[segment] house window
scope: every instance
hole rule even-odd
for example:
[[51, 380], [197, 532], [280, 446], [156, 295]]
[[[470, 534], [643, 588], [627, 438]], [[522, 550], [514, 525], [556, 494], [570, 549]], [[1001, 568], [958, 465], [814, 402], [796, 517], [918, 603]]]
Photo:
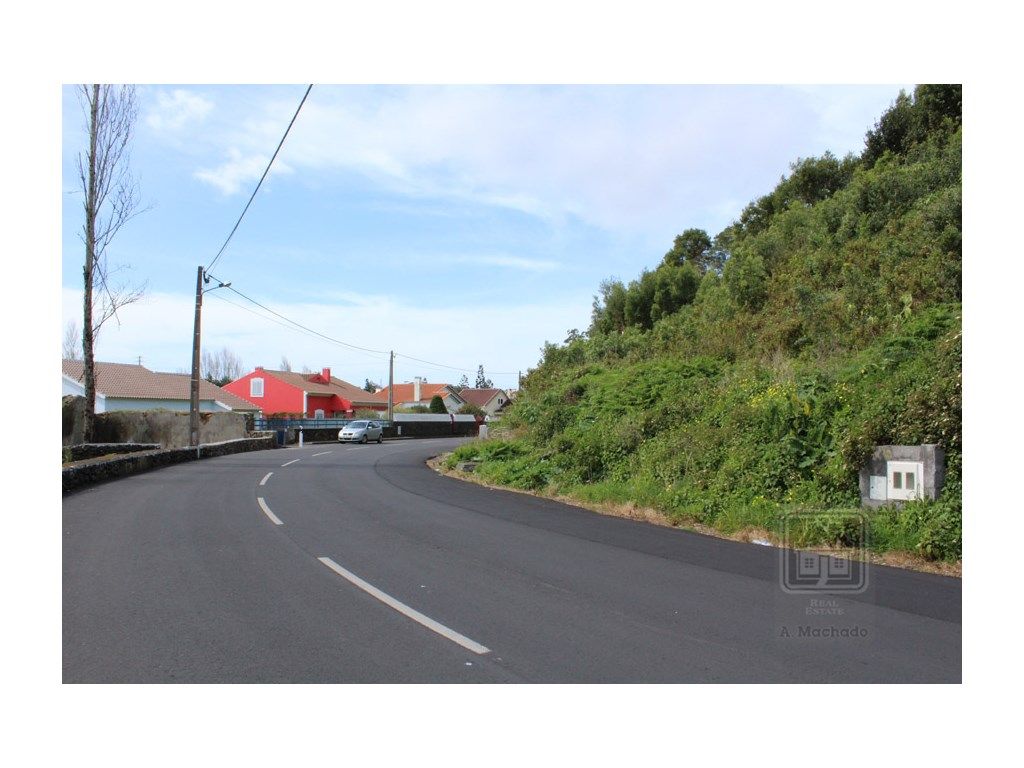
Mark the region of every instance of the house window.
[[892, 480], [893, 488], [898, 489], [902, 489], [902, 472], [894, 472]]
[[324, 417], [324, 413], [325, 413], [323, 409], [316, 409], [314, 414], [314, 418], [319, 419], [323, 419]]
[[911, 472], [907, 472], [905, 475], [905, 488], [908, 490], [915, 490], [915, 473]]
[[250, 397], [264, 397], [264, 378], [252, 378], [250, 381]]

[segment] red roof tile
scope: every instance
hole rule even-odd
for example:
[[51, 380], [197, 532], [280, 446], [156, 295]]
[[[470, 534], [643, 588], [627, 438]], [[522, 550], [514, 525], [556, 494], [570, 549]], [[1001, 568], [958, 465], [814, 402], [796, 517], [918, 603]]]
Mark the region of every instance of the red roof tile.
[[472, 388], [466, 387], [459, 391], [460, 396], [468, 402], [478, 406], [483, 407], [493, 399], [497, 395], [501, 393], [505, 395], [506, 401], [509, 395], [499, 388]]
[[[420, 397], [418, 402], [429, 402], [433, 396], [439, 394], [443, 398], [449, 395], [454, 388], [449, 389], [450, 385], [443, 383], [433, 383], [421, 382], [420, 387]], [[415, 402], [415, 383], [410, 383], [394, 384], [394, 403]], [[388, 387], [384, 387], [372, 396], [373, 402], [386, 404], [388, 400]]]
[[[107, 397], [129, 399], [150, 399], [189, 400], [191, 395], [191, 375], [159, 372], [152, 371], [140, 365], [113, 363], [95, 361], [96, 390]], [[200, 400], [218, 401], [235, 410], [259, 410], [256, 406], [202, 378], [200, 382]], [[62, 372], [79, 382], [84, 375], [84, 365], [83, 361], [62, 360]]]
[[374, 395], [350, 383], [331, 375], [329, 384], [321, 380], [321, 373], [307, 373], [262, 369], [264, 373], [272, 376], [290, 385], [301, 389], [312, 395], [323, 396], [336, 395], [349, 401], [354, 405], [365, 405], [378, 403]]

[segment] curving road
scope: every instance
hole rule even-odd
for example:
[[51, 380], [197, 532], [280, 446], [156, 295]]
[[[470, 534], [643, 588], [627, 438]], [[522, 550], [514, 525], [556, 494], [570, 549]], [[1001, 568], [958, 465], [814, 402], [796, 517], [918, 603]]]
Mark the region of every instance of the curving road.
[[361, 446], [323, 445], [241, 454], [180, 465], [90, 488], [63, 498], [63, 680], [73, 682], [959, 682], [961, 678], [961, 590], [957, 579], [872, 566], [867, 593], [850, 597], [789, 595], [778, 586], [778, 551], [605, 516], [542, 499], [486, 488], [440, 476], [424, 465], [425, 458], [456, 445], [454, 440], [423, 440]]

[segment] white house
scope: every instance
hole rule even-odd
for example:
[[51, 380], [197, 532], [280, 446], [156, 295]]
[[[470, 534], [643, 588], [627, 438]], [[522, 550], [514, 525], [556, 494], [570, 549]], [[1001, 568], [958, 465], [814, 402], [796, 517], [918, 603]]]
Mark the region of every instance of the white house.
[[506, 407], [511, 399], [505, 390], [497, 388], [467, 388], [460, 389], [459, 394], [465, 401], [478, 406], [489, 416], [493, 417]]
[[[96, 412], [132, 410], [155, 410], [190, 411], [191, 374], [176, 374], [151, 371], [140, 365], [100, 362], [95, 364], [96, 386]], [[239, 411], [258, 411], [257, 407], [208, 381], [200, 380], [200, 412]], [[62, 360], [63, 394], [84, 396], [84, 365], [82, 361]]]

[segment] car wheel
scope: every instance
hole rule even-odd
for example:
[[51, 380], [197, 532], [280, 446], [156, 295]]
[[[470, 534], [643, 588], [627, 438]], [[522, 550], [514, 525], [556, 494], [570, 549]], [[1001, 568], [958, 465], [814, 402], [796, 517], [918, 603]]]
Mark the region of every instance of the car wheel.
[[382, 443], [382, 434], [383, 433], [379, 434], [377, 439], [377, 443], [380, 444]]
[[360, 441], [362, 444], [366, 444], [368, 440], [366, 434], [364, 434], [361, 439]]

